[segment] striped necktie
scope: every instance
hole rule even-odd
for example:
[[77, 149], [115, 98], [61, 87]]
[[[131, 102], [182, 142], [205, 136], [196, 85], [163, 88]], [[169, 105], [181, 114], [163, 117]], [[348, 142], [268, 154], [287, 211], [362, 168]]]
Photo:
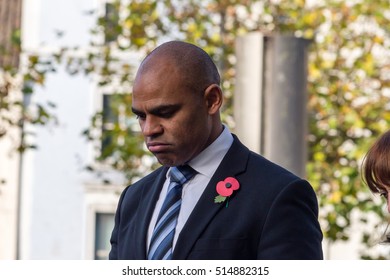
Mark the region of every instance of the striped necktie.
[[148, 255], [148, 259], [153, 260], [163, 260], [172, 259], [172, 254], [173, 250], [172, 246], [178, 217], [181, 205], [182, 186], [195, 175], [196, 171], [186, 164], [185, 166], [172, 167], [170, 171], [170, 182], [168, 188], [167, 195], [164, 201], [158, 217], [156, 225], [151, 238]]

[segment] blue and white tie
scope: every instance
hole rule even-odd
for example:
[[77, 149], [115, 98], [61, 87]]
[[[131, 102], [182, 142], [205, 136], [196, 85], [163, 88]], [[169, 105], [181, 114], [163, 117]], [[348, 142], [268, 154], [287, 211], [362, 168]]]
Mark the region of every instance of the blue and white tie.
[[172, 259], [173, 243], [177, 221], [181, 206], [182, 186], [196, 174], [196, 171], [186, 164], [185, 166], [172, 167], [170, 171], [170, 183], [168, 187], [167, 195], [163, 203], [162, 207], [158, 216], [156, 225], [154, 230], [152, 236], [149, 248], [148, 257], [149, 260], [167, 260]]

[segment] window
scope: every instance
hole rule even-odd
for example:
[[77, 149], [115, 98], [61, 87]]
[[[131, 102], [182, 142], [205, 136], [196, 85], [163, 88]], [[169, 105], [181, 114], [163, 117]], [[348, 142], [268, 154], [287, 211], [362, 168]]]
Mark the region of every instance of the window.
[[103, 111], [102, 116], [103, 120], [102, 129], [101, 150], [103, 153], [107, 150], [110, 145], [114, 144], [112, 136], [110, 132], [114, 130], [116, 122], [117, 124], [118, 122], [118, 111], [114, 109], [113, 103], [114, 101], [115, 95], [111, 94], [103, 94]]
[[114, 213], [101, 213], [97, 212], [95, 216], [95, 239], [94, 260], [104, 260], [108, 259], [108, 256], [111, 246], [109, 241], [111, 236], [112, 230], [114, 227]]
[[[119, 94], [115, 93], [113, 94], [103, 94], [102, 103], [102, 117], [100, 147], [100, 151], [99, 160], [119, 160], [118, 155], [120, 158], [121, 149], [129, 149], [133, 146], [137, 146], [138, 149], [142, 147], [142, 138], [140, 138], [138, 121], [131, 111], [131, 96], [128, 94]], [[134, 141], [134, 139], [138, 139], [140, 143]]]
[[111, 248], [110, 239], [114, 227], [115, 221], [114, 223], [115, 212], [117, 208], [120, 193], [121, 193], [124, 187], [123, 185], [111, 185], [109, 186], [95, 183], [85, 184], [85, 213], [84, 244], [85, 246], [83, 258], [89, 260], [95, 259], [100, 260], [108, 259], [109, 252]]
[[104, 33], [105, 39], [105, 43], [108, 43], [116, 41], [119, 36], [121, 32], [119, 25], [118, 27], [119, 17], [119, 3], [106, 3], [105, 8], [105, 14], [103, 19], [105, 23], [105, 28]]

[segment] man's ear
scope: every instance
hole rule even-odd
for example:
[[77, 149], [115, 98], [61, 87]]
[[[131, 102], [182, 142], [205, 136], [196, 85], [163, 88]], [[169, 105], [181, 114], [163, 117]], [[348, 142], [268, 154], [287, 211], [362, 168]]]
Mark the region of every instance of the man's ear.
[[204, 98], [206, 102], [209, 114], [212, 115], [218, 112], [222, 105], [223, 99], [223, 94], [221, 88], [216, 84], [210, 84], [206, 89], [204, 93]]

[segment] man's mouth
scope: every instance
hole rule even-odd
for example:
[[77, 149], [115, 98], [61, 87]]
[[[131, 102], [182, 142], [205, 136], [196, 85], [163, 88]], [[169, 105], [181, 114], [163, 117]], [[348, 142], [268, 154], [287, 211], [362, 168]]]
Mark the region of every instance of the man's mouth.
[[160, 142], [154, 142], [150, 143], [147, 143], [147, 146], [150, 152], [155, 153], [159, 153], [164, 152], [168, 149], [169, 145], [169, 144], [164, 143]]

